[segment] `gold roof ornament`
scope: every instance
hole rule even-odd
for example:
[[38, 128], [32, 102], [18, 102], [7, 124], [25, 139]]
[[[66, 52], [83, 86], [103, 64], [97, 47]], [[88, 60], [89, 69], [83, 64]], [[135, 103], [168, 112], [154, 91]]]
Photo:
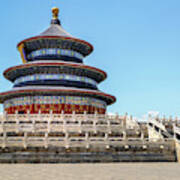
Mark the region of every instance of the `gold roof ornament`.
[[59, 8], [55, 7], [53, 8], [52, 9], [53, 19], [58, 19], [59, 12]]

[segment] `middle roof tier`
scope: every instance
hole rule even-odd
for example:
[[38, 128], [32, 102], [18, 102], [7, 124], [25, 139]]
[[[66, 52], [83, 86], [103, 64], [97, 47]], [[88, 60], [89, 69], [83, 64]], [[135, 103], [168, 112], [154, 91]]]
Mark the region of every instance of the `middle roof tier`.
[[99, 83], [104, 80], [106, 79], [107, 75], [105, 72], [97, 68], [89, 66], [83, 64], [71, 63], [60, 62], [54, 61], [48, 61], [44, 62], [40, 61], [39, 62], [29, 63], [12, 67], [4, 71], [4, 76], [9, 80], [14, 83], [16, 82], [16, 80], [21, 78], [39, 74], [54, 75], [61, 75], [65, 74], [70, 76], [70, 78], [75, 76], [78, 78], [83, 77], [87, 80], [93, 81], [95, 83]]

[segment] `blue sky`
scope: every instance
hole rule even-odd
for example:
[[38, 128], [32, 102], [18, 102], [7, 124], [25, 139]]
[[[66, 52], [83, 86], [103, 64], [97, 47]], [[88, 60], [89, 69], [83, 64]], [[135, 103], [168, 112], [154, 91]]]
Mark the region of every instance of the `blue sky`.
[[0, 30], [1, 40], [0, 47], [1, 51], [0, 86], [0, 91], [4, 91], [11, 88], [12, 84], [3, 78], [2, 74], [4, 70], [11, 66], [21, 64], [21, 60], [18, 52], [16, 48], [17, 43], [24, 39], [38, 34], [48, 27], [51, 17], [51, 7], [56, 6], [60, 7], [60, 18], [64, 29], [76, 37], [87, 41], [94, 45], [94, 52], [84, 60], [85, 64], [97, 67], [105, 70], [108, 74], [108, 79], [99, 85], [100, 89], [117, 97], [117, 102], [108, 108], [108, 112], [116, 112], [123, 114], [126, 112], [135, 116], [140, 117], [150, 111], [157, 111], [161, 114], [177, 116], [180, 115], [180, 54], [180, 10], [180, 1], [178, 0], [119, 0], [91, 0], [87, 1], [81, 0], [22, 0], [14, 1], [11, 0], [1, 1], [0, 22]]

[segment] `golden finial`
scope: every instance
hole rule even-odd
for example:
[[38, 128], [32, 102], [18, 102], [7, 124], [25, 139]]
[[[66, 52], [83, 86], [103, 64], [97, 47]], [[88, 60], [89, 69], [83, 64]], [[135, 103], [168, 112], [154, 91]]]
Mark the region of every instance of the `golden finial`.
[[59, 8], [55, 7], [53, 8], [52, 9], [53, 19], [58, 19], [59, 12]]

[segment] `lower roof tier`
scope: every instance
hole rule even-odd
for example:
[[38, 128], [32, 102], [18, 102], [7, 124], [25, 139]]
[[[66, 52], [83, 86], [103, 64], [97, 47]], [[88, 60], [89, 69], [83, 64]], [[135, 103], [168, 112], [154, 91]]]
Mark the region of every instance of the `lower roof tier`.
[[67, 74], [80, 76], [90, 78], [94, 80], [99, 83], [100, 82], [104, 80], [107, 76], [107, 74], [103, 71], [97, 68], [89, 66], [83, 64], [71, 63], [59, 62], [55, 61], [51, 61], [41, 62], [43, 61], [39, 62], [30, 63], [16, 66], [9, 68], [8, 69], [4, 71], [4, 76], [9, 80], [13, 82], [18, 78], [29, 75], [38, 74]]
[[48, 95], [49, 96], [54, 96], [54, 95], [58, 96], [67, 95], [71, 96], [90, 97], [95, 98], [103, 101], [108, 105], [113, 104], [116, 100], [116, 98], [114, 96], [95, 90], [80, 89], [76, 88], [57, 87], [45, 86], [47, 87], [39, 86], [29, 86], [31, 87], [13, 88], [12, 90], [1, 93], [0, 94], [0, 103], [4, 103], [6, 100], [17, 97], [28, 96], [35, 96], [39, 95], [44, 96]]

